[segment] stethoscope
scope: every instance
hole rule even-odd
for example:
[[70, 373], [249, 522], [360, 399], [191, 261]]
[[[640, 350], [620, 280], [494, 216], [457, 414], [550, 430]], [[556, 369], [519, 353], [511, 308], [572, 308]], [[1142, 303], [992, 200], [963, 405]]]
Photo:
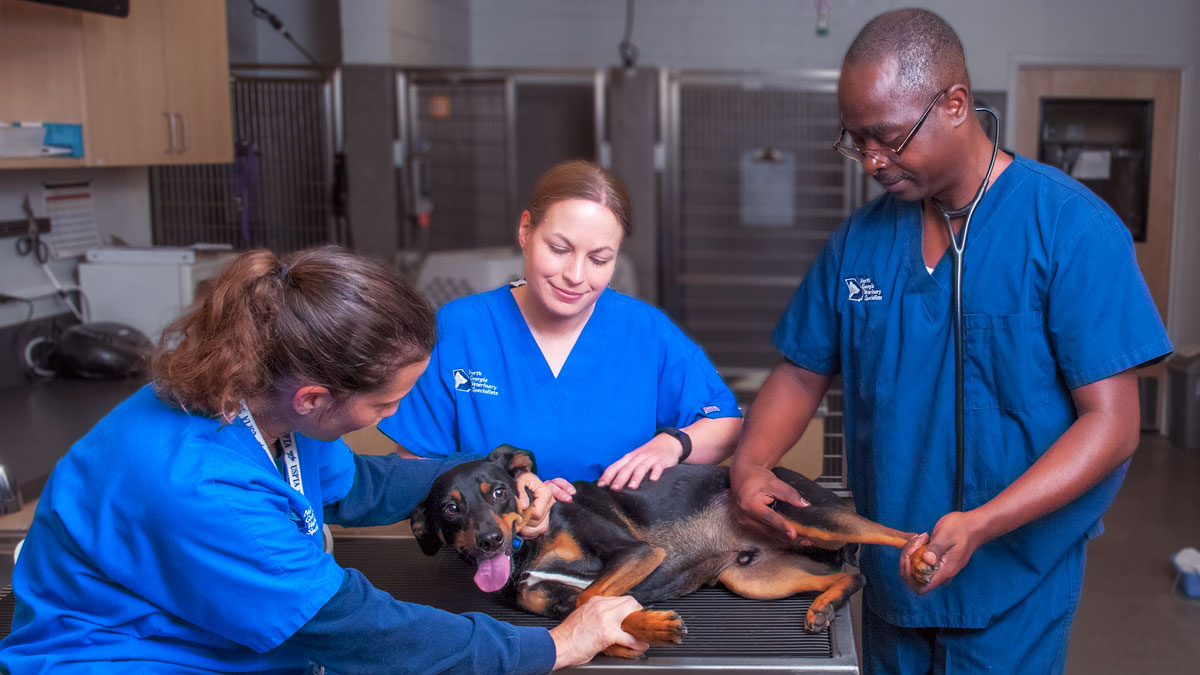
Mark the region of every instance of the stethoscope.
[[[952, 261], [952, 298], [955, 371], [955, 460], [954, 511], [963, 511], [964, 500], [965, 462], [965, 412], [964, 389], [965, 352], [964, 343], [964, 325], [962, 297], [963, 262], [969, 228], [974, 214], [989, 185], [998, 151], [999, 129], [999, 118], [995, 112], [985, 107], [976, 107], [975, 112], [984, 112], [992, 116], [996, 124], [996, 135], [987, 172], [974, 197], [967, 205], [958, 209], [947, 210], [934, 198], [932, 203], [941, 213], [945, 221], [950, 241], [950, 250]], [[955, 233], [951, 220], [965, 215], [964, 223], [959, 233]]]

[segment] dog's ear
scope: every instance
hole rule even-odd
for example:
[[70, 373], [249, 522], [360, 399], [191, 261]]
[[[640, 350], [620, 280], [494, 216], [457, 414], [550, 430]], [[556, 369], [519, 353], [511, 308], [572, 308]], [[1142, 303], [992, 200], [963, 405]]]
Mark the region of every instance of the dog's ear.
[[514, 478], [525, 472], [536, 473], [536, 464], [532, 452], [506, 444], [497, 447], [488, 455], [488, 460], [501, 464], [510, 474]]
[[429, 556], [435, 555], [441, 548], [442, 542], [437, 532], [431, 526], [424, 500], [414, 510], [410, 516], [410, 525], [413, 533], [423, 553]]

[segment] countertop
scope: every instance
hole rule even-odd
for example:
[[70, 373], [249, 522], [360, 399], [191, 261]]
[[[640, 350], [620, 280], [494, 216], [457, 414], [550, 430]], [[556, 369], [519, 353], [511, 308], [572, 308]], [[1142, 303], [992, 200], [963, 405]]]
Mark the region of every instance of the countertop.
[[91, 380], [61, 378], [43, 382], [24, 384], [0, 388], [0, 462], [5, 468], [11, 481], [19, 487], [24, 504], [18, 512], [0, 515], [0, 587], [8, 585], [11, 579], [14, 548], [24, 537], [31, 523], [39, 495], [54, 467], [76, 441], [89, 431], [95, 423], [145, 383], [140, 380]]

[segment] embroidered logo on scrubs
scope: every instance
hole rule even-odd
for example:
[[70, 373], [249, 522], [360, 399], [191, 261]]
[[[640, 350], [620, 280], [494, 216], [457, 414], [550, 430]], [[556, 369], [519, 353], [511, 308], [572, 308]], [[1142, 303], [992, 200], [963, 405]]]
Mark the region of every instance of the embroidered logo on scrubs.
[[305, 508], [302, 516], [293, 511], [288, 512], [289, 519], [293, 521], [299, 529], [307, 535], [310, 536], [316, 533], [318, 529], [317, 523], [314, 512], [311, 508]]
[[877, 301], [882, 300], [882, 294], [881, 290], [877, 289], [870, 277], [849, 277], [844, 280], [848, 290], [848, 300], [855, 302], [870, 301]]
[[470, 381], [465, 370], [463, 369], [454, 369], [452, 373], [455, 389], [459, 391], [470, 391]]
[[710, 405], [702, 407], [702, 413], [706, 415], [711, 413], [720, 411], [720, 407], [715, 405]]
[[480, 370], [453, 369], [452, 374], [455, 390], [475, 394], [482, 394], [494, 396], [498, 396], [498, 388], [489, 382], [489, 378], [485, 377]]

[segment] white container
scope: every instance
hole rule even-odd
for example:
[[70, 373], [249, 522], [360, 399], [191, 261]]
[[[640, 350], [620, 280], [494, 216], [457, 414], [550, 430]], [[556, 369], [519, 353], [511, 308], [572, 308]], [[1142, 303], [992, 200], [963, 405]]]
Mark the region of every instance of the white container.
[[197, 288], [200, 283], [215, 276], [236, 254], [197, 254], [192, 262], [83, 262], [78, 265], [79, 283], [87, 299], [89, 320], [119, 322], [135, 327], [156, 342], [166, 326], [190, 307], [198, 295]]
[[195, 262], [197, 255], [195, 249], [184, 247], [164, 247], [106, 247], [89, 249], [86, 253], [85, 258], [87, 262], [108, 263], [131, 263], [152, 264], [191, 263]]

